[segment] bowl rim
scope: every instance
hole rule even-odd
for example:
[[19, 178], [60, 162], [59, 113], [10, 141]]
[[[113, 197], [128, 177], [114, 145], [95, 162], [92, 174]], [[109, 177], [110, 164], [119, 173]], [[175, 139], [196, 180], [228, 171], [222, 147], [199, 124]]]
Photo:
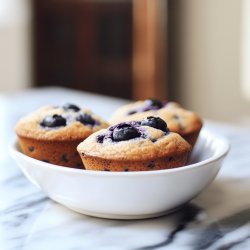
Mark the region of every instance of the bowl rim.
[[139, 176], [144, 176], [153, 175], [151, 176], [166, 174], [171, 174], [179, 172], [190, 171], [195, 168], [199, 168], [204, 167], [204, 165], [218, 161], [223, 158], [227, 155], [230, 149], [230, 144], [228, 139], [223, 136], [212, 133], [208, 129], [203, 128], [200, 133], [200, 136], [207, 136], [211, 137], [221, 143], [222, 143], [223, 147], [221, 147], [219, 152], [208, 158], [202, 161], [177, 168], [159, 170], [143, 171], [120, 172], [104, 171], [89, 170], [77, 169], [66, 167], [44, 162], [30, 157], [21, 152], [17, 147], [18, 145], [18, 140], [16, 136], [9, 144], [8, 147], [10, 153], [15, 160], [21, 157], [23, 160], [28, 161], [33, 165], [39, 165], [42, 167], [52, 170], [65, 173], [85, 175], [98, 176], [112, 177]]

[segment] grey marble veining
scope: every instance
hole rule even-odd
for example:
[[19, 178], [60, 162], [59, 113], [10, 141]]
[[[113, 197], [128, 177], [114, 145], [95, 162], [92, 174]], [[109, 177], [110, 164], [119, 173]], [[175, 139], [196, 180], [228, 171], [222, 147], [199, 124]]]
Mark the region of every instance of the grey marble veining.
[[[211, 250], [238, 249], [250, 249], [250, 130], [237, 128], [221, 124], [207, 122], [205, 126], [218, 133], [227, 136], [231, 143], [231, 151], [225, 161], [222, 169], [213, 183], [201, 194], [191, 202], [172, 214], [153, 219], [128, 221], [100, 219], [79, 214], [69, 210], [47, 198], [44, 194], [30, 183], [23, 175], [15, 163], [9, 156], [6, 147], [2, 147], [4, 154], [0, 159], [0, 250], [45, 250], [58, 249], [62, 250], [103, 249], [187, 249], [207, 249]], [[9, 113], [5, 118], [5, 144], [11, 139], [13, 126], [21, 113], [25, 113], [45, 102], [56, 101], [64, 102], [69, 95], [71, 100], [76, 96], [77, 103], [85, 97], [95, 105], [102, 114], [101, 106], [104, 110], [103, 113], [107, 114], [125, 101], [114, 99], [105, 106], [104, 104], [108, 99], [92, 95], [75, 93], [60, 89], [45, 89], [41, 91], [31, 91], [18, 95], [9, 96], [5, 106]], [[22, 112], [17, 109], [17, 105], [22, 107]], [[47, 99], [43, 100], [46, 93]]]

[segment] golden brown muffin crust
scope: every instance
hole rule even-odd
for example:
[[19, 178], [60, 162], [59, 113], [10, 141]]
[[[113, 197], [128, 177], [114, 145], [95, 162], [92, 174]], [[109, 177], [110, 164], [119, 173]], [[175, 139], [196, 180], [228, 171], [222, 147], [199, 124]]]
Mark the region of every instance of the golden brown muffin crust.
[[93, 134], [84, 141], [78, 145], [77, 149], [80, 154], [88, 155], [88, 156], [111, 160], [120, 161], [141, 161], [153, 159], [166, 157], [174, 155], [180, 155], [186, 152], [191, 152], [191, 147], [182, 137], [175, 133], [170, 132], [166, 134], [161, 130], [146, 126], [142, 126], [145, 130], [147, 132], [148, 138], [143, 138], [139, 137], [131, 140], [116, 142], [112, 142], [112, 140], [107, 140], [102, 143], [97, 143], [97, 136], [105, 133], [105, 129], [99, 131]]
[[110, 123], [113, 124], [123, 121], [141, 120], [149, 116], [159, 117], [166, 121], [169, 128], [172, 132], [176, 132], [182, 134], [180, 135], [185, 135], [191, 133], [195, 131], [200, 131], [202, 125], [202, 121], [200, 117], [194, 112], [182, 108], [179, 104], [174, 102], [170, 102], [165, 106], [159, 109], [155, 110], [151, 110], [140, 112], [140, 111], [136, 113], [128, 115], [131, 110], [139, 110], [144, 104], [145, 106], [145, 101], [140, 100], [134, 103], [128, 104], [121, 107], [113, 114], [110, 120]]
[[[84, 109], [80, 110], [84, 113], [89, 114], [96, 120], [101, 124], [92, 126], [82, 124], [81, 122], [73, 120], [80, 112], [69, 111], [65, 112], [63, 108], [59, 107], [55, 107], [50, 105], [43, 107], [36, 111], [23, 118], [21, 118], [17, 124], [15, 129], [18, 136], [26, 138], [33, 138], [37, 140], [46, 141], [50, 140], [57, 141], [62, 141], [77, 140], [88, 137], [92, 133], [108, 126], [107, 122], [98, 116], [92, 113], [90, 110]], [[47, 116], [52, 116], [56, 114], [59, 115], [64, 115], [65, 118], [67, 118], [67, 125], [62, 127], [50, 128], [42, 127], [40, 124], [43, 119]]]

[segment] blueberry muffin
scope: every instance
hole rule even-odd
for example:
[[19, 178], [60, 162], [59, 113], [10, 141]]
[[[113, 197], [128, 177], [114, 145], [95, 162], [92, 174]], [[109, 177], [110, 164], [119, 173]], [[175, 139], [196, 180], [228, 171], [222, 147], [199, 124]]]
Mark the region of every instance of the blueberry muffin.
[[86, 169], [92, 170], [111, 171], [144, 171], [166, 169], [184, 166], [187, 162], [188, 157], [191, 150], [191, 145], [176, 133], [170, 132], [164, 120], [157, 117], [148, 117], [141, 121], [133, 121], [120, 123], [105, 129], [103, 129], [93, 134], [84, 141], [78, 145], [77, 149], [81, 157]]
[[193, 146], [197, 139], [200, 131], [202, 127], [202, 121], [200, 117], [195, 113], [191, 111], [185, 109], [178, 104], [174, 102], [162, 102], [158, 100], [152, 99], [148, 99], [144, 101], [138, 101], [134, 103], [128, 104], [121, 107], [113, 114], [110, 120], [110, 123], [113, 124], [124, 121], [141, 120], [148, 116], [157, 116], [163, 119], [168, 125], [170, 131], [175, 132], [179, 134]]
[[77, 168], [84, 167], [76, 149], [77, 145], [90, 135], [99, 130], [108, 126], [106, 122], [89, 110], [81, 109], [77, 106], [73, 104], [66, 104], [62, 107], [56, 106], [45, 106], [23, 118], [18, 122], [15, 129], [23, 152], [27, 155], [33, 158], [58, 165]]

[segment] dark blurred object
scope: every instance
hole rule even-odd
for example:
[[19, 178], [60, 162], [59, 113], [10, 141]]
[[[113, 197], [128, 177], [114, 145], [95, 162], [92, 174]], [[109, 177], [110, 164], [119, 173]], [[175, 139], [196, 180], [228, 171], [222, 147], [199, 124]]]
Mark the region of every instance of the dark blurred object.
[[[147, 15], [153, 11], [149, 12], [149, 8], [157, 4], [149, 4], [149, 0], [99, 1], [55, 0], [34, 0], [33, 6], [34, 18], [34, 81], [37, 86], [59, 85], [92, 92], [127, 98], [142, 98], [150, 96], [157, 96], [153, 88], [148, 88], [148, 86], [159, 85], [152, 76], [152, 69], [148, 68], [148, 60], [152, 61], [152, 52], [146, 51], [149, 49], [147, 39], [154, 34], [144, 30], [151, 27], [147, 24], [143, 26], [140, 23], [145, 21], [148, 16], [147, 22], [152, 21], [152, 15]], [[140, 4], [143, 7], [143, 12], [139, 13]], [[143, 18], [134, 18], [139, 14]], [[154, 22], [150, 29], [155, 28]], [[155, 65], [155, 60], [150, 63]], [[163, 93], [162, 88], [158, 92]], [[143, 61], [144, 65], [139, 62]]]

